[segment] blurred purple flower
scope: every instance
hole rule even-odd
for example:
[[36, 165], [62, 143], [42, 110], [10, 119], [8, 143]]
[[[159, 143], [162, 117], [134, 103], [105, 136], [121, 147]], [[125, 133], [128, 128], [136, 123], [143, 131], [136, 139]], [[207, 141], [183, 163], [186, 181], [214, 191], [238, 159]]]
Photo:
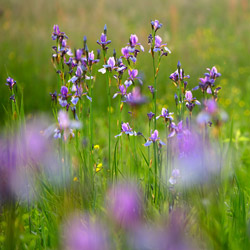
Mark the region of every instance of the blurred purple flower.
[[72, 218], [68, 222], [64, 224], [64, 233], [63, 238], [65, 239], [64, 242], [66, 249], [75, 250], [110, 250], [110, 245], [108, 236], [107, 231], [102, 224], [98, 223], [93, 219], [88, 216], [79, 216], [76, 215]]
[[139, 87], [134, 87], [132, 91], [132, 93], [128, 93], [126, 97], [126, 102], [132, 106], [134, 106], [142, 104], [146, 102], [147, 101], [146, 97], [145, 97], [141, 95], [141, 91]]
[[154, 91], [155, 91], [153, 86], [151, 85], [149, 85], [148, 88], [152, 95], [153, 93], [154, 95]]
[[178, 169], [173, 169], [171, 176], [169, 179], [169, 183], [172, 185], [174, 185], [178, 182], [177, 181], [180, 177], [180, 170]]
[[119, 183], [108, 191], [107, 198], [107, 208], [110, 214], [110, 216], [116, 223], [124, 228], [128, 229], [132, 229], [137, 226], [141, 219], [142, 215], [142, 207], [140, 195], [138, 190], [136, 186], [132, 183]]

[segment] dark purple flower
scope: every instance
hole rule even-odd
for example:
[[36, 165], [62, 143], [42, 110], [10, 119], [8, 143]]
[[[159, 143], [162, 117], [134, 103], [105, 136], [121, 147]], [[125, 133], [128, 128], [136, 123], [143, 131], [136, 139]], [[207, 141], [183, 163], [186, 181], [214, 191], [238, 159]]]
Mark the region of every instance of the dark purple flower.
[[50, 93], [51, 99], [53, 103], [53, 100], [56, 104], [57, 102], [57, 92], [55, 91], [54, 93]]
[[77, 49], [75, 52], [75, 59], [76, 61], [80, 61], [83, 53], [82, 49]]
[[156, 115], [152, 112], [151, 112], [147, 113], [147, 114], [149, 121], [153, 120], [151, 119]]
[[162, 145], [167, 145], [163, 142], [162, 142], [158, 136], [158, 130], [155, 130], [151, 135], [148, 140], [144, 145], [145, 146], [150, 146], [151, 144], [157, 142], [155, 141], [160, 141], [158, 142]]
[[11, 95], [9, 99], [13, 101], [15, 104], [16, 101], [14, 93], [13, 95]]
[[68, 88], [66, 86], [62, 86], [61, 89], [61, 94], [62, 98], [67, 98], [68, 96]]
[[9, 88], [11, 91], [12, 89], [16, 83], [16, 82], [13, 78], [9, 77], [6, 79], [6, 84]]
[[155, 32], [162, 27], [162, 24], [158, 22], [160, 21], [156, 20], [155, 21], [151, 21], [151, 24], [152, 28]]
[[108, 192], [107, 199], [107, 204], [108, 210], [112, 219], [118, 224], [124, 228], [128, 229], [132, 229], [139, 224], [142, 214], [142, 209], [141, 200], [138, 189], [134, 184], [130, 183], [126, 184], [122, 183], [119, 183]]
[[142, 82], [140, 78], [141, 77], [137, 77], [138, 73], [138, 70], [136, 69], [130, 70], [129, 68], [128, 72], [129, 76], [128, 80], [134, 81], [135, 79], [139, 80], [140, 84], [142, 84]]

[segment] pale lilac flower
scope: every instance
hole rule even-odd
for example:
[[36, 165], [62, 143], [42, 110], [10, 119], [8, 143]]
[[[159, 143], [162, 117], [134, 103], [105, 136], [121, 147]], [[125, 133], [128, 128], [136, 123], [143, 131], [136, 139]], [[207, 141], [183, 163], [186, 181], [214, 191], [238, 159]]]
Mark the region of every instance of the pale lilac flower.
[[147, 141], [144, 145], [145, 146], [150, 146], [151, 144], [157, 142], [158, 140], [160, 144], [163, 145], [167, 145], [163, 142], [162, 142], [158, 136], [158, 130], [155, 130], [151, 135]]
[[129, 76], [128, 80], [130, 80], [134, 82], [135, 78], [136, 79], [140, 82], [141, 85], [142, 83], [142, 79], [141, 81], [140, 77], [136, 76], [138, 75], [138, 71], [139, 70], [135, 69], [130, 70], [129, 68], [128, 72]]

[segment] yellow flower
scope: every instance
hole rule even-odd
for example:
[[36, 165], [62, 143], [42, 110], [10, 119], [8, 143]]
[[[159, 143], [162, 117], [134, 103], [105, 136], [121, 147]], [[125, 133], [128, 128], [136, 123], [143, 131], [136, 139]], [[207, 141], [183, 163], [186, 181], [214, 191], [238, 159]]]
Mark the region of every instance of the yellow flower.
[[73, 180], [74, 182], [78, 181], [78, 178], [76, 177], [75, 176]]
[[98, 145], [94, 145], [94, 149], [97, 150], [101, 149], [100, 148], [100, 146]]
[[96, 172], [99, 172], [102, 168], [102, 163], [99, 163], [96, 167]]

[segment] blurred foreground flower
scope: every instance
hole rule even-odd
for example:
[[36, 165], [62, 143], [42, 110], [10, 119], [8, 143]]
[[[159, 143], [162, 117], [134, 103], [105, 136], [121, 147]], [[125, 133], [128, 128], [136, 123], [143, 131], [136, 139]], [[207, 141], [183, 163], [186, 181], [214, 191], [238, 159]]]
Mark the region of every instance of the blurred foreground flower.
[[134, 183], [119, 183], [110, 189], [107, 195], [107, 209], [109, 213], [111, 218], [119, 225], [125, 228], [129, 228], [131, 229], [138, 225], [141, 219], [142, 213], [142, 207], [140, 195], [138, 190]]
[[64, 223], [63, 227], [63, 231], [64, 245], [65, 249], [74, 250], [110, 250], [110, 244], [108, 236], [107, 230], [102, 224], [95, 221], [94, 219], [87, 215], [83, 216], [79, 215], [76, 215], [72, 218], [68, 219], [68, 221]]

